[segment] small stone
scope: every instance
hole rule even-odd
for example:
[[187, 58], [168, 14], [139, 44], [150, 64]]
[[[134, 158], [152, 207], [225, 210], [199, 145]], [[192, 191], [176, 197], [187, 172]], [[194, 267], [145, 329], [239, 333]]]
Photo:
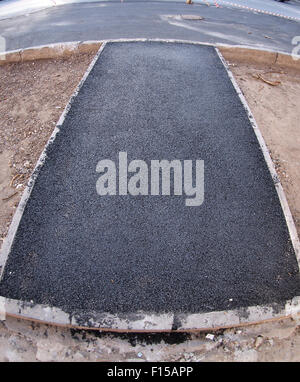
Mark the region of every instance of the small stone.
[[213, 341], [215, 336], [212, 334], [207, 334], [206, 337], [206, 339]]
[[138, 352], [140, 353], [137, 353], [137, 355], [140, 359], [143, 355], [142, 352]]
[[255, 348], [258, 348], [263, 342], [263, 337], [262, 336], [258, 336], [255, 341]]

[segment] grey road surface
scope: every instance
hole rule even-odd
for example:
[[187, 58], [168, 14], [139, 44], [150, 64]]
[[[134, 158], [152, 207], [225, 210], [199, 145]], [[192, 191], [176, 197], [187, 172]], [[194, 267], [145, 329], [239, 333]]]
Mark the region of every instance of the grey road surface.
[[[295, 36], [300, 35], [300, 22], [293, 21], [263, 14], [257, 14], [250, 11], [231, 7], [218, 8], [201, 4], [188, 5], [183, 2], [170, 2], [128, 1], [123, 3], [112, 1], [110, 2], [87, 3], [63, 5], [36, 12], [28, 15], [0, 21], [0, 35], [6, 40], [6, 50], [10, 50], [58, 42], [128, 38], [162, 38], [192, 40], [213, 43], [220, 43], [251, 46], [268, 49], [274, 49], [290, 53], [294, 47], [292, 40]], [[204, 20], [187, 20], [180, 16], [189, 14], [203, 16]]]
[[[239, 8], [244, 7], [252, 11], [256, 12], [271, 13], [279, 16], [280, 17], [289, 17], [295, 19], [295, 18], [300, 20], [300, 0], [290, 0], [285, 2], [281, 2], [278, 0], [202, 0], [195, 0], [192, 2], [208, 5], [206, 6], [228, 7], [235, 7]], [[42, 0], [44, 1], [36, 0], [2, 0], [0, 4], [0, 20], [28, 14], [41, 10], [55, 7], [67, 4], [101, 2], [107, 3], [110, 0]], [[119, 0], [119, 2], [127, 2], [131, 0]], [[177, 2], [185, 3], [185, 0], [177, 0]], [[173, 1], [171, 0], [159, 0], [162, 1]], [[145, 0], [135, 0], [140, 2]]]

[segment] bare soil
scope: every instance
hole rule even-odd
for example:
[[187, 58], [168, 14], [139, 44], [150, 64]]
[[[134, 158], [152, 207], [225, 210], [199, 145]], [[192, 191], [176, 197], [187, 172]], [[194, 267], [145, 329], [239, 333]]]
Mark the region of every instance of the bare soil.
[[[229, 66], [246, 98], [246, 99], [262, 133], [269, 150], [287, 198], [297, 229], [300, 236], [300, 195], [299, 191], [300, 187], [300, 72], [290, 71], [284, 68], [277, 68], [257, 66], [257, 67], [250, 66], [243, 64], [233, 63]], [[263, 81], [264, 80], [278, 85], [271, 85]], [[261, 78], [256, 78], [258, 74]]]
[[[194, 334], [150, 335], [116, 335], [65, 329], [9, 318], [0, 323], [0, 361], [122, 361], [146, 360], [151, 361], [300, 361], [300, 320], [296, 318], [235, 329], [222, 330], [215, 333], [213, 337], [206, 338], [206, 333]], [[25, 185], [63, 109], [93, 57], [87, 54], [62, 60], [47, 60], [14, 64], [0, 66], [0, 238], [4, 238]], [[300, 230], [300, 139], [300, 73], [277, 68], [230, 63], [230, 67], [243, 91], [263, 135], [275, 164], [288, 200], [299, 234]], [[257, 73], [268, 82], [278, 82], [274, 87], [257, 77]]]
[[67, 102], [78, 84], [93, 56], [89, 54], [74, 56], [64, 60], [45, 60], [11, 64], [0, 67], [0, 195], [0, 240], [4, 240], [13, 214], [29, 177]]

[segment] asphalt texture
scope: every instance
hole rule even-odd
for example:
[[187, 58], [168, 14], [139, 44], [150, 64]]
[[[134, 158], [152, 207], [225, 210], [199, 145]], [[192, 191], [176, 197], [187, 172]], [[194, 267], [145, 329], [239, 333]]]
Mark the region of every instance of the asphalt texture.
[[[292, 44], [292, 39], [299, 34], [300, 26], [299, 22], [237, 8], [208, 6], [204, 4], [187, 5], [184, 1], [178, 2], [132, 1], [116, 1], [63, 5], [36, 12], [31, 14], [4, 20], [0, 20], [0, 36], [5, 38], [6, 50], [10, 50], [24, 48], [46, 44], [75, 41], [113, 39], [126, 38], [146, 38], [179, 39], [205, 42], [213, 44], [218, 43], [237, 45], [244, 45], [264, 49], [271, 49], [291, 53], [295, 45]], [[180, 15], [194, 15], [203, 17], [203, 20], [191, 20], [181, 19]], [[278, 4], [273, 0], [274, 5]]]
[[[70, 313], [80, 310], [116, 313], [144, 312], [205, 312], [265, 304], [279, 303], [300, 294], [300, 280], [298, 267], [276, 191], [249, 119], [216, 52], [212, 47], [184, 44], [148, 43], [116, 43], [107, 45], [74, 101], [60, 132], [53, 144], [49, 146], [47, 159], [39, 174], [18, 229], [0, 285], [0, 296], [59, 307]], [[96, 165], [101, 158], [117, 161], [120, 150], [128, 152], [128, 160], [141, 159], [148, 163], [154, 159], [203, 159], [205, 164], [205, 202], [200, 207], [186, 207], [185, 196], [99, 196], [96, 192]]]
[[[26, 15], [45, 9], [67, 4], [84, 3], [106, 3], [108, 0], [60, 0], [56, 1], [50, 0], [43, 0], [43, 2], [36, 0], [24, 0], [21, 2], [13, 0], [0, 0], [0, 20], [3, 19], [11, 18], [22, 15]], [[244, 7], [244, 6], [253, 11], [270, 12], [286, 17], [292, 17], [294, 18], [298, 16], [300, 21], [300, 0], [289, 0], [285, 2], [281, 2], [278, 0], [264, 0], [263, 2], [260, 0], [235, 0], [234, 3], [230, 1], [217, 0], [218, 8], [227, 6], [236, 7]], [[216, 6], [216, 0], [194, 0], [194, 3], [198, 3], [207, 5]], [[149, 0], [123, 0], [122, 2], [136, 1], [141, 2], [149, 2]], [[171, 1], [175, 2], [175, 0], [158, 0], [161, 2], [166, 1], [170, 2]], [[184, 0], [176, 0], [176, 2], [186, 3]], [[120, 3], [121, 0], [115, 0], [115, 1]]]

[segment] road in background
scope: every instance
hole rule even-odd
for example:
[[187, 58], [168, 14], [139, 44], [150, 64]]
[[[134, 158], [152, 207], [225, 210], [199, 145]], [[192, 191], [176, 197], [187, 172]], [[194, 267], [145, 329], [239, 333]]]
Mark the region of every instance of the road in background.
[[247, 9], [251, 11], [264, 13], [269, 14], [273, 14], [280, 17], [284, 17], [288, 18], [297, 19], [300, 21], [300, 5], [299, 1], [292, 0], [285, 2], [281, 2], [274, 0], [192, 0], [196, 3], [215, 5], [224, 7], [228, 6]]
[[[250, 10], [269, 13], [273, 13], [279, 16], [284, 17], [298, 18], [300, 22], [300, 5], [298, 0], [291, 0], [285, 3], [272, 0], [227, 0], [194, 0], [194, 3], [203, 3], [207, 5], [211, 5], [237, 7], [245, 7]], [[112, 0], [36, 0], [3, 0], [0, 5], [0, 20], [30, 13], [47, 8], [54, 7], [66, 4], [101, 2], [107, 2]], [[129, 2], [126, 0], [114, 0], [117, 2]], [[185, 0], [177, 0], [177, 2], [185, 3]], [[140, 2], [148, 0], [135, 0]], [[171, 0], [159, 0], [162, 1], [173, 1]]]
[[[266, 49], [274, 49], [290, 53], [294, 47], [291, 42], [294, 36], [300, 35], [300, 26], [299, 22], [259, 13], [254, 13], [248, 10], [231, 7], [218, 7], [201, 4], [188, 5], [183, 2], [179, 3], [166, 1], [162, 2], [135, 1], [127, 2], [102, 2], [70, 4], [58, 6], [21, 16], [0, 21], [0, 35], [6, 39], [6, 50], [10, 50], [52, 43], [74, 41], [128, 38], [156, 38], [192, 40], [213, 43], [219, 43], [249, 46]], [[190, 14], [203, 17], [203, 19], [191, 20], [181, 17]]]

